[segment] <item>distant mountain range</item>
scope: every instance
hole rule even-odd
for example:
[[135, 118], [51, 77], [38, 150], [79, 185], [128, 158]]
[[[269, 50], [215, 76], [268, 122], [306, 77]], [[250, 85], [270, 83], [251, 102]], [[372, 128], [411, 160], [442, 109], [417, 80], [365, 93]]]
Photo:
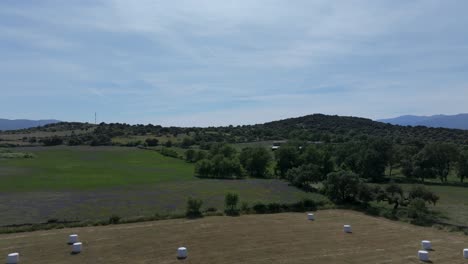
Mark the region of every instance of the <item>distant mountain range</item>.
[[442, 115], [424, 116], [420, 116], [406, 115], [394, 118], [388, 119], [381, 119], [376, 121], [397, 125], [408, 126], [417, 126], [438, 127], [456, 129], [461, 129], [468, 130], [468, 114], [458, 114], [456, 115]]
[[49, 124], [62, 122], [58, 120], [34, 120], [18, 119], [14, 120], [4, 119], [0, 119], [0, 130], [14, 130], [30, 128], [34, 127], [43, 126]]

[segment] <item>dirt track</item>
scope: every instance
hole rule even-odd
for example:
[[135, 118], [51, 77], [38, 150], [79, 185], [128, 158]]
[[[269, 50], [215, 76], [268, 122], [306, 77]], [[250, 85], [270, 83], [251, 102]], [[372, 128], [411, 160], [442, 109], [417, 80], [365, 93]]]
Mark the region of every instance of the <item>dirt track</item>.
[[[458, 233], [450, 233], [367, 216], [356, 212], [340, 210], [329, 210], [316, 212], [317, 221], [312, 222], [306, 221], [306, 215], [292, 213], [269, 215], [252, 215], [237, 217], [210, 217], [198, 220], [172, 220], [102, 227], [93, 227], [0, 235], [0, 256], [6, 257], [7, 253], [20, 252], [21, 263], [47, 264], [62, 263], [199, 263], [207, 264], [226, 263], [420, 263], [416, 256], [422, 239], [432, 240], [434, 251], [430, 252], [431, 263], [468, 263], [462, 256], [462, 248], [468, 248], [468, 237]], [[70, 255], [70, 246], [66, 245], [68, 234], [77, 232], [83, 244], [83, 253], [76, 255]], [[189, 257], [185, 260], [176, 260], [176, 250], [179, 245], [188, 247]], [[342, 229], [343, 224], [352, 224], [353, 234], [343, 234]]]

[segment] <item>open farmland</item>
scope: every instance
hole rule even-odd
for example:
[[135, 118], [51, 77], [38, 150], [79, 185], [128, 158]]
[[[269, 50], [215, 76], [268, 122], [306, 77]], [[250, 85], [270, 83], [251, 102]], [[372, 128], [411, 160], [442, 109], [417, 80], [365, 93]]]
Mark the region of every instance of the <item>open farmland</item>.
[[[468, 187], [441, 186], [443, 185], [426, 185], [426, 187], [434, 192], [440, 196], [440, 200], [435, 207], [435, 211], [436, 210], [440, 212], [447, 218], [442, 220], [443, 222], [460, 226], [468, 226]], [[403, 185], [408, 189], [409, 189], [411, 185]]]
[[[444, 263], [457, 264], [466, 263], [462, 254], [462, 249], [468, 247], [468, 237], [458, 233], [449, 233], [429, 228], [425, 228], [368, 216], [353, 211], [337, 210], [324, 210], [316, 213], [317, 220], [312, 222], [306, 220], [305, 214], [289, 213], [270, 215], [249, 215], [238, 217], [211, 217], [195, 220], [180, 219], [102, 227], [89, 227], [4, 235], [0, 235], [0, 255], [16, 252], [20, 252], [22, 263], [50, 264], [71, 263], [210, 263], [245, 263], [249, 264], [272, 263], [420, 263], [417, 258], [417, 250], [421, 248], [420, 241], [424, 239], [431, 240], [434, 248], [430, 253], [432, 263]], [[70, 233], [78, 233], [83, 244], [83, 252], [77, 255], [70, 255], [70, 246], [65, 244]], [[188, 259], [181, 261], [176, 259], [176, 248], [185, 245], [188, 249]], [[352, 224], [353, 234], [342, 233], [343, 224]]]
[[10, 159], [0, 160], [0, 225], [4, 225], [45, 222], [50, 219], [74, 221], [91, 220], [106, 220], [113, 214], [126, 218], [163, 214], [184, 213], [187, 199], [189, 196], [204, 200], [203, 209], [213, 207], [223, 210], [224, 196], [228, 191], [238, 193], [241, 201], [251, 204], [258, 202], [273, 202], [292, 203], [307, 197], [316, 200], [327, 199], [320, 195], [303, 192], [279, 180], [248, 179], [244, 180], [221, 180], [199, 179], [193, 176], [193, 165], [177, 159], [165, 157], [154, 151], [117, 147], [60, 147], [36, 148], [18, 148], [14, 150], [34, 153], [35, 159]]

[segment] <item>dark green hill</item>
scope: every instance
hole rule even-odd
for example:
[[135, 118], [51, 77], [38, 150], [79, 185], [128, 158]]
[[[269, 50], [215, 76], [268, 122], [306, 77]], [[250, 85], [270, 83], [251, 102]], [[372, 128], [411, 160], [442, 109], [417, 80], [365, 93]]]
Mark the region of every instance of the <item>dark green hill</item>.
[[[36, 131], [57, 132], [82, 130], [81, 135], [73, 135], [75, 144], [86, 144], [107, 145], [111, 144], [111, 139], [116, 137], [143, 136], [175, 136], [183, 134], [189, 136], [193, 139], [192, 144], [201, 144], [211, 142], [225, 142], [236, 143], [269, 140], [294, 139], [310, 141], [317, 141], [335, 143], [365, 140], [370, 137], [382, 137], [391, 139], [398, 143], [412, 142], [416, 141], [425, 142], [448, 142], [463, 145], [468, 145], [468, 131], [464, 130], [418, 126], [412, 127], [395, 125], [379, 122], [364, 118], [357, 117], [316, 114], [293, 118], [254, 125], [200, 128], [196, 127], [164, 127], [157, 125], [104, 124], [94, 125], [86, 123], [71, 123], [63, 122], [30, 129], [15, 131], [11, 131], [7, 133], [32, 133]], [[70, 140], [70, 136], [65, 136], [64, 141]]]

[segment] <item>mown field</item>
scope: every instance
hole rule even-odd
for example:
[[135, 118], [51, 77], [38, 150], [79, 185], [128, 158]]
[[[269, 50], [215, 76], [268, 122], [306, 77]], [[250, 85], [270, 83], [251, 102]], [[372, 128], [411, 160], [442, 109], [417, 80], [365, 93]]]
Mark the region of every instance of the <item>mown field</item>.
[[[21, 263], [51, 264], [98, 263], [201, 263], [205, 264], [226, 263], [264, 264], [268, 263], [349, 263], [420, 263], [417, 257], [417, 252], [421, 247], [421, 240], [431, 240], [434, 250], [429, 252], [431, 263], [446, 264], [461, 264], [466, 262], [461, 251], [468, 246], [468, 237], [458, 233], [450, 233], [434, 229], [414, 226], [405, 223], [367, 216], [357, 212], [341, 210], [325, 210], [317, 212], [315, 222], [308, 221], [304, 213], [288, 213], [269, 215], [248, 215], [237, 217], [211, 217], [195, 220], [180, 219], [100, 227], [89, 227], [4, 235], [0, 235], [0, 255], [4, 256], [12, 252], [20, 252]], [[66, 245], [68, 234], [77, 233], [83, 243], [83, 251], [77, 255], [70, 254], [70, 246]], [[184, 260], [176, 260], [176, 249], [184, 245], [188, 250], [188, 258]], [[353, 234], [342, 233], [343, 224], [352, 224]]]
[[15, 151], [33, 153], [34, 159], [0, 159], [0, 225], [44, 222], [51, 219], [74, 221], [107, 219], [113, 214], [126, 218], [159, 214], [183, 213], [189, 196], [204, 200], [203, 210], [212, 207], [223, 210], [224, 196], [227, 192], [237, 192], [241, 200], [252, 204], [256, 202], [275, 202], [292, 203], [307, 197], [317, 200], [327, 200], [322, 195], [305, 193], [279, 180], [248, 179], [244, 180], [219, 180], [199, 179], [193, 176], [193, 165], [178, 159], [168, 158], [154, 151], [119, 147], [59, 147], [15, 148]]

